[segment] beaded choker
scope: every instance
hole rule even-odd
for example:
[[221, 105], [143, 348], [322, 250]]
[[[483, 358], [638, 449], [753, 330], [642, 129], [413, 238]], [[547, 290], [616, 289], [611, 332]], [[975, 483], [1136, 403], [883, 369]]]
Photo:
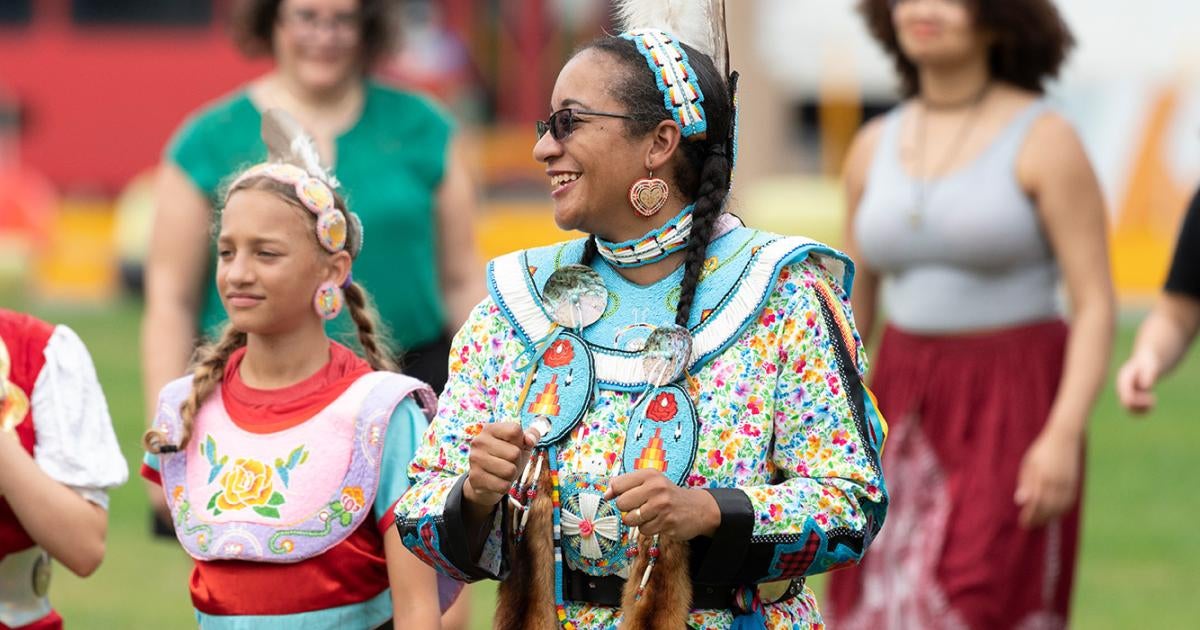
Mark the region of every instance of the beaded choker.
[[621, 268], [634, 268], [660, 261], [669, 255], [686, 247], [691, 232], [694, 204], [687, 206], [676, 216], [663, 226], [652, 231], [640, 238], [618, 243], [613, 243], [596, 237], [597, 252], [614, 266]]

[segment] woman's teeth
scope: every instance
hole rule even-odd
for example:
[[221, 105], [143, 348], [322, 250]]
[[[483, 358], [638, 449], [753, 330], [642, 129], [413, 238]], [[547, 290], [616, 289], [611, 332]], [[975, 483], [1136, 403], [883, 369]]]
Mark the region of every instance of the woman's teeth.
[[554, 187], [558, 187], [574, 181], [581, 176], [577, 173], [565, 173], [556, 175], [551, 178], [551, 182]]

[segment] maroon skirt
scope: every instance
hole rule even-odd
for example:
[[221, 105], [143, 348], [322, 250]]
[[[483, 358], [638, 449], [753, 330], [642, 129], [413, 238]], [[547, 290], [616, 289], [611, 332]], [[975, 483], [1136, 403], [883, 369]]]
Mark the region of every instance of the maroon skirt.
[[930, 629], [1048, 629], [1066, 627], [1077, 550], [1079, 502], [1064, 517], [1041, 528], [1025, 529], [1018, 524], [1019, 508], [1013, 501], [1018, 472], [1025, 452], [1044, 427], [1061, 378], [1068, 328], [1059, 320], [969, 336], [923, 336], [887, 327], [874, 368], [873, 389], [890, 429], [883, 453], [884, 476], [891, 500], [884, 527], [860, 565], [831, 574], [825, 610], [829, 628], [885, 630]]

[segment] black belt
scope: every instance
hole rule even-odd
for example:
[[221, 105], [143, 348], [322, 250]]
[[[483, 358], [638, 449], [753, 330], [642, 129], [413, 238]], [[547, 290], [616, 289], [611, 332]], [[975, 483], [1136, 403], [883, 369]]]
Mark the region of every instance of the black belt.
[[[626, 580], [616, 576], [607, 576], [601, 577], [591, 576], [563, 566], [563, 600], [580, 601], [607, 607], [620, 607], [624, 587]], [[734, 604], [733, 587], [697, 584], [693, 583], [692, 609], [732, 609]]]

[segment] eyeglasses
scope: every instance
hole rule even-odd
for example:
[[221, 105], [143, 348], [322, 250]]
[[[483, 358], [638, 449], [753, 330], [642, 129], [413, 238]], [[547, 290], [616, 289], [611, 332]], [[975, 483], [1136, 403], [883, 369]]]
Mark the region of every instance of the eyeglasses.
[[548, 131], [555, 140], [560, 141], [570, 135], [574, 130], [576, 122], [576, 116], [581, 115], [599, 116], [632, 120], [637, 120], [634, 117], [622, 114], [580, 110], [565, 108], [553, 112], [546, 121], [536, 121], [537, 138], [540, 140]]
[[[943, 6], [965, 6], [965, 0], [935, 0], [935, 3]], [[919, 0], [891, 0], [890, 3], [893, 8], [901, 4], [917, 4]]]
[[323, 28], [328, 28], [331, 33], [340, 39], [346, 40], [358, 38], [362, 23], [362, 15], [357, 12], [341, 12], [326, 16], [320, 15], [317, 11], [310, 9], [297, 9], [281, 12], [280, 21], [293, 27], [300, 34], [307, 36], [317, 36]]

